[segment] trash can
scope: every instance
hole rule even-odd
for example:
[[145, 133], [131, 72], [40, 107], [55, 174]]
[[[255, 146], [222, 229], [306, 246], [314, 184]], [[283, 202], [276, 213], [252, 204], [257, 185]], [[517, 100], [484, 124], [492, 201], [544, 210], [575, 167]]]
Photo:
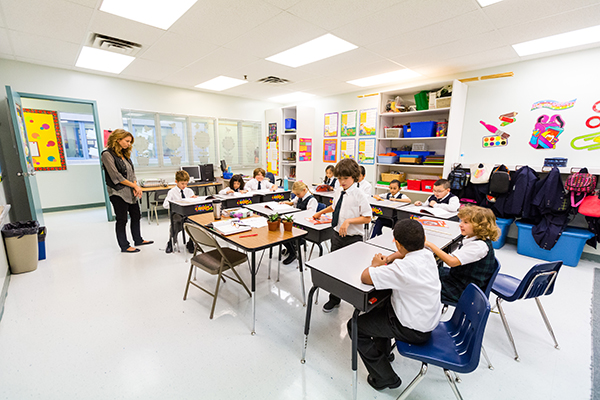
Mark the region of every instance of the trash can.
[[45, 226], [40, 226], [38, 232], [38, 260], [44, 260], [46, 259], [46, 255], [45, 240], [47, 232]]
[[37, 268], [38, 256], [38, 239], [39, 223], [36, 221], [21, 221], [4, 225], [1, 230], [5, 241], [6, 252], [8, 257], [8, 261], [10, 268], [12, 274], [16, 274], [33, 271]]

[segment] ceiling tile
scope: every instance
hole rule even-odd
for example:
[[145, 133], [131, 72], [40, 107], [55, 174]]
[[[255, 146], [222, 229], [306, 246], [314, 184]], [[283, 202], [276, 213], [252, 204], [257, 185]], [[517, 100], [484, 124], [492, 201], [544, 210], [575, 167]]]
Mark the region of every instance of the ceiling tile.
[[154, 44], [158, 39], [166, 33], [164, 30], [118, 16], [101, 11], [96, 11], [91, 25], [89, 29], [90, 32], [102, 34], [137, 43], [142, 45], [142, 51]]
[[[274, 76], [290, 80], [297, 80], [294, 68], [289, 67], [261, 59], [258, 60], [235, 69], [230, 73], [240, 76], [246, 75], [249, 81], [254, 82], [268, 76]], [[294, 78], [289, 78], [294, 74]]]
[[[73, 69], [75, 68], [71, 65], [64, 64], [55, 62], [29, 58], [16, 56], [14, 59], [18, 61], [37, 65], [41, 65], [46, 66], [63, 69]], [[91, 70], [85, 70], [81, 69], [81, 71], [91, 72], [89, 71]]]
[[10, 39], [14, 49], [14, 53], [17, 58], [21, 57], [31, 59], [50, 62], [64, 65], [73, 66], [79, 54], [80, 45], [55, 39], [16, 31], [9, 31]]
[[503, 46], [501, 47], [482, 51], [445, 60], [443, 64], [445, 68], [464, 72], [469, 71], [507, 64], [520, 61], [518, 56], [511, 46]]
[[8, 32], [6, 29], [0, 28], [0, 53], [7, 54], [13, 54], [13, 49], [9, 40]]
[[91, 8], [95, 9], [97, 5], [101, 4], [101, 0], [67, 0], [67, 1], [81, 5]]
[[280, 13], [281, 9], [260, 0], [248, 0], [244, 1], [230, 0], [204, 0], [197, 3], [170, 28], [171, 32], [189, 36], [216, 45], [223, 45], [241, 36], [250, 30]]
[[294, 91], [309, 91], [316, 88], [321, 88], [334, 85], [335, 84], [345, 83], [345, 82], [328, 77], [315, 77], [313, 78], [291, 83], [284, 86], [288, 89]]
[[310, 90], [310, 93], [321, 97], [337, 95], [338, 94], [360, 91], [362, 88], [343, 82], [344, 83], [339, 83], [327, 86], [320, 88], [315, 88]]
[[360, 66], [358, 65], [347, 68], [328, 75], [334, 79], [345, 82], [349, 80], [358, 79], [389, 72], [390, 72], [405, 68], [402, 65], [388, 60], [385, 60]]
[[155, 43], [140, 56], [141, 58], [153, 61], [166, 63], [183, 67], [189, 65], [218, 48], [217, 46], [191, 38], [188, 36], [168, 32]]
[[300, 67], [298, 68], [300, 69], [317, 74], [324, 75], [326, 70], [328, 76], [334, 75], [336, 71], [348, 68], [349, 66], [358, 67], [385, 60], [386, 59], [366, 49], [359, 47], [359, 48], [319, 61]]
[[264, 0], [265, 2], [275, 6], [283, 10], [286, 10], [291, 7], [298, 3], [299, 3], [303, 0]]
[[279, 86], [256, 83], [250, 83], [242, 85], [219, 93], [231, 95], [247, 97], [245, 96], [252, 96], [252, 98], [261, 99], [268, 99], [268, 98], [290, 93], [293, 91], [286, 89], [285, 90], [285, 86]]
[[123, 77], [131, 77], [136, 79], [138, 78], [154, 82], [159, 81], [168, 76], [177, 72], [180, 68], [179, 66], [163, 63], [137, 58], [119, 75]]
[[88, 26], [94, 10], [74, 3], [62, 0], [19, 0], [2, 2], [6, 26], [10, 29], [14, 30], [80, 44], [85, 40]]

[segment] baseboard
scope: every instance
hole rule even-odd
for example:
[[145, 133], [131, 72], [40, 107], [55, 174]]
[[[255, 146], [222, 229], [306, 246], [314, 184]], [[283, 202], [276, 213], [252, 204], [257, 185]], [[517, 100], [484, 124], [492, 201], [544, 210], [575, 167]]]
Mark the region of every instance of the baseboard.
[[8, 269], [7, 267], [7, 271], [6, 280], [5, 278], [4, 284], [0, 293], [0, 323], [2, 318], [4, 311], [4, 307], [6, 298], [8, 293], [8, 289], [10, 281], [11, 276], [9, 267]]
[[58, 207], [46, 208], [42, 209], [43, 213], [59, 212], [63, 211], [67, 211], [92, 208], [105, 207], [105, 203], [91, 203], [89, 204], [85, 204], [68, 206]]

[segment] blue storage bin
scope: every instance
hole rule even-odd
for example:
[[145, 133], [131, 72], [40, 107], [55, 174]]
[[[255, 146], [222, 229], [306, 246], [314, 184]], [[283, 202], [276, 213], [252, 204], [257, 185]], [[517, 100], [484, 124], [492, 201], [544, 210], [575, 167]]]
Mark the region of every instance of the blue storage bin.
[[392, 152], [399, 156], [404, 155], [409, 155], [410, 153], [410, 151], [400, 151], [392, 150], [394, 151], [390, 151]]
[[586, 240], [590, 239], [594, 234], [587, 230], [578, 228], [568, 227], [565, 229], [554, 247], [550, 250], [541, 249], [535, 241], [532, 235], [532, 229], [533, 225], [521, 222], [515, 222], [519, 230], [517, 252], [520, 254], [548, 261], [557, 261], [562, 260], [564, 265], [572, 266], [573, 267], [577, 266], [583, 250]]
[[505, 243], [510, 227], [514, 221], [514, 218], [507, 219], [501, 218], [497, 218], [496, 221], [497, 226], [501, 229], [501, 233], [499, 239], [491, 243], [494, 249], [499, 249], [503, 247]]
[[398, 156], [380, 156], [378, 155], [377, 157], [378, 163], [385, 164], [393, 164], [398, 162], [399, 158]]
[[423, 156], [435, 155], [435, 151], [410, 151], [409, 153], [410, 155]]
[[404, 137], [435, 137], [437, 122], [435, 121], [424, 121], [420, 122], [413, 122], [408, 124], [404, 126]]
[[288, 130], [295, 130], [296, 128], [296, 120], [292, 118], [287, 118], [289, 119], [285, 119], [285, 129]]

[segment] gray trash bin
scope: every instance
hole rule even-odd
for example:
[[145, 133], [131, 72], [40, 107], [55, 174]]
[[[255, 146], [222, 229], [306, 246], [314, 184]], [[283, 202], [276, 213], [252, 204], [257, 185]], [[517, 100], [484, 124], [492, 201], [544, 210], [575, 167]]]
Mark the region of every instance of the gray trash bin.
[[38, 237], [39, 223], [36, 221], [22, 221], [7, 224], [2, 227], [2, 236], [4, 237], [9, 266], [12, 274], [16, 274], [33, 271], [37, 269], [38, 257]]

